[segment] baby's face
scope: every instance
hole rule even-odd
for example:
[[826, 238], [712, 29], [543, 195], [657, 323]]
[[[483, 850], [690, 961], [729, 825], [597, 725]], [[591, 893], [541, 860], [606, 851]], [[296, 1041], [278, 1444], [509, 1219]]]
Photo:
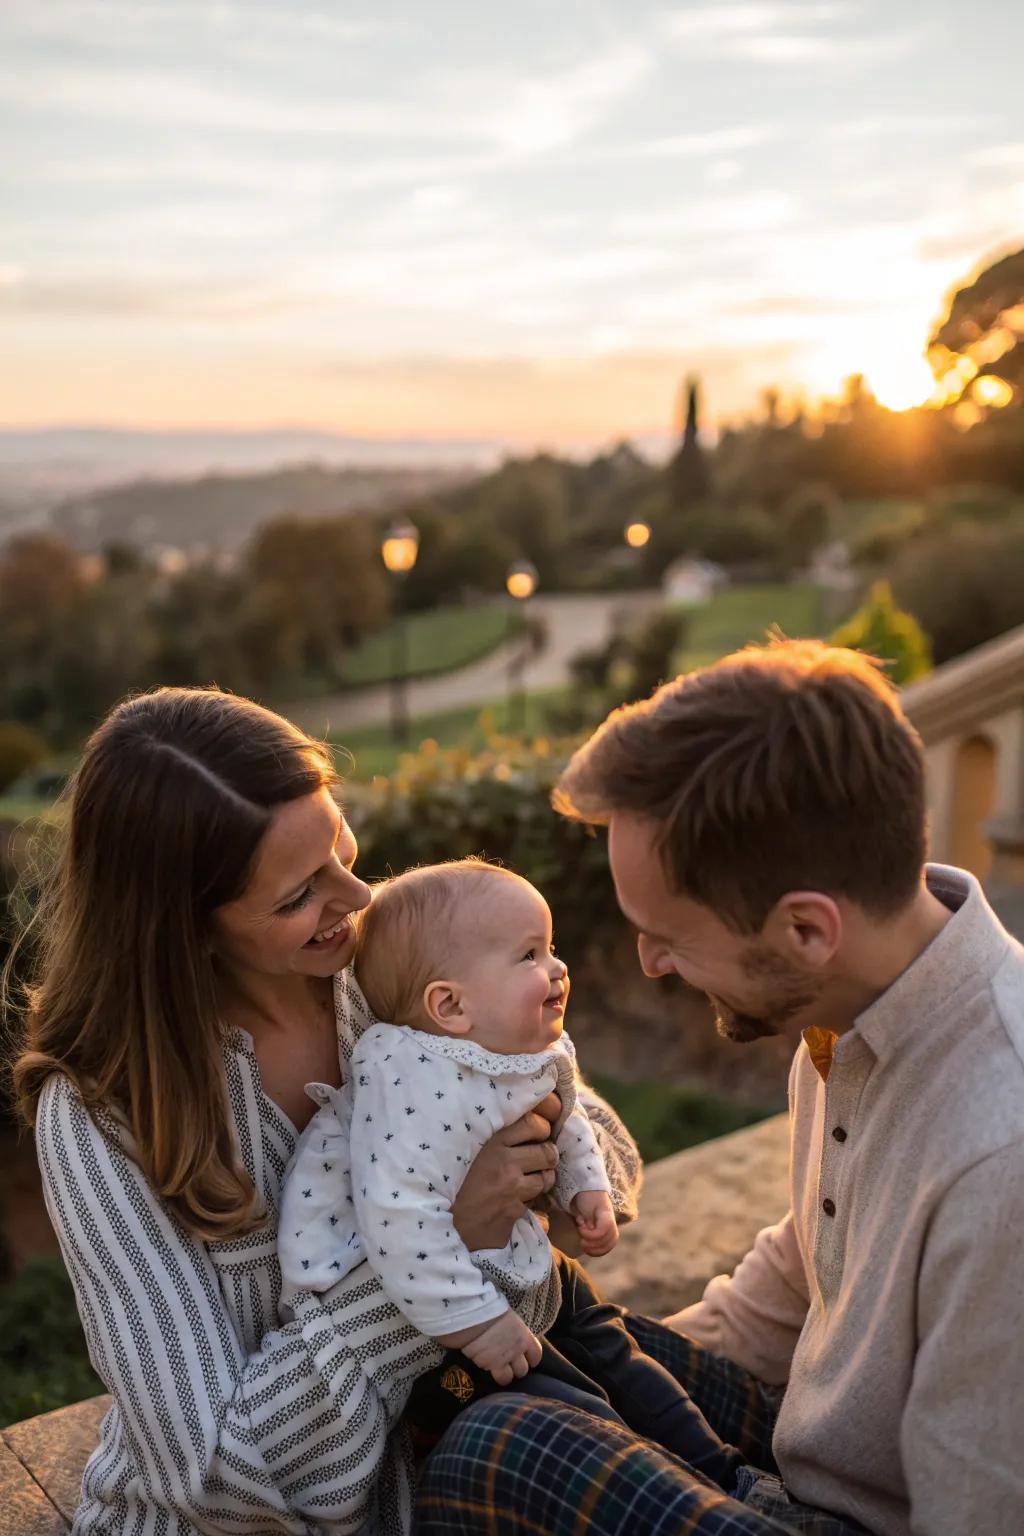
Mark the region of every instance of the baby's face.
[[553, 953], [551, 913], [542, 896], [525, 881], [499, 879], [477, 905], [459, 953], [456, 976], [462, 1007], [470, 1022], [468, 1037], [484, 1048], [502, 1054], [530, 1053], [544, 1049], [560, 1037], [569, 990], [567, 966]]

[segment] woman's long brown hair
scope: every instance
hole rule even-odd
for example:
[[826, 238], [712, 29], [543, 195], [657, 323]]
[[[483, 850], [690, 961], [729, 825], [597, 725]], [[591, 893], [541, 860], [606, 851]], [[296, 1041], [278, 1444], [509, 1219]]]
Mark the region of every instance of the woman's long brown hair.
[[[213, 913], [245, 890], [257, 848], [277, 806], [336, 783], [332, 754], [287, 721], [250, 701], [212, 689], [163, 688], [122, 702], [91, 736], [69, 791], [69, 817], [34, 915], [20, 936], [6, 971], [8, 997], [24, 1014], [24, 1041], [12, 1071], [18, 1108], [31, 1125], [43, 1084], [54, 1071], [70, 1077], [90, 1110], [113, 1110], [132, 1135], [134, 1157], [182, 1224], [207, 1241], [236, 1236], [257, 1228], [265, 1212], [240, 1159], [226, 1092], [223, 1057], [226, 1030], [219, 1016], [211, 937]], [[12, 997], [14, 974], [21, 974], [20, 997]]]

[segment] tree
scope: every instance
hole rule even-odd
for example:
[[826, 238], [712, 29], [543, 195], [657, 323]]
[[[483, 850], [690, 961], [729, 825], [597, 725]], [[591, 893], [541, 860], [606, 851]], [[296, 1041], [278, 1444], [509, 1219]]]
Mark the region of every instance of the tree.
[[389, 608], [389, 593], [375, 526], [367, 519], [356, 514], [312, 519], [285, 517], [266, 524], [258, 531], [249, 550], [245, 571], [252, 582], [273, 589], [280, 621], [291, 629], [304, 671], [331, 680], [345, 651], [385, 621]]
[[928, 638], [915, 617], [895, 606], [891, 589], [887, 581], [878, 581], [872, 586], [866, 603], [832, 635], [832, 644], [864, 651], [889, 663], [889, 674], [893, 681], [901, 686], [925, 676], [932, 668], [931, 650]]
[[706, 461], [699, 437], [699, 382], [696, 377], [688, 377], [684, 386], [686, 401], [685, 421], [681, 446], [668, 467], [672, 500], [677, 509], [684, 509], [704, 499], [708, 495], [709, 483]]
[[[1024, 248], [992, 264], [954, 294], [947, 316], [930, 338], [928, 356], [937, 377], [948, 377], [962, 358], [977, 367], [980, 378], [993, 375], [1015, 386], [1019, 403], [1024, 389]], [[963, 386], [971, 388], [974, 399], [985, 403], [985, 390], [971, 384], [972, 374], [969, 368], [961, 371]]]
[[806, 570], [819, 549], [827, 542], [835, 497], [828, 487], [801, 486], [789, 497], [781, 510], [782, 528], [785, 553], [792, 570]]

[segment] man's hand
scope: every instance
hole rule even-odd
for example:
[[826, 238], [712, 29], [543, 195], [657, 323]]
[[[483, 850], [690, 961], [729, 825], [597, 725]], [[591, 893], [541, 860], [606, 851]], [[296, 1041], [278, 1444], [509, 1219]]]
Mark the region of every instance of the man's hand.
[[583, 1253], [594, 1258], [609, 1253], [618, 1241], [618, 1230], [614, 1211], [609, 1195], [603, 1191], [583, 1191], [573, 1198], [571, 1206]]
[[506, 1386], [514, 1379], [523, 1377], [541, 1362], [542, 1350], [541, 1343], [514, 1311], [509, 1310], [483, 1330], [476, 1338], [462, 1345], [462, 1352], [475, 1364], [490, 1373], [498, 1386]]
[[477, 1154], [453, 1202], [453, 1219], [459, 1234], [469, 1251], [503, 1247], [509, 1242], [514, 1223], [527, 1213], [527, 1203], [553, 1187], [559, 1154], [550, 1137], [552, 1125], [562, 1110], [557, 1094], [552, 1093], [519, 1120], [496, 1134]]

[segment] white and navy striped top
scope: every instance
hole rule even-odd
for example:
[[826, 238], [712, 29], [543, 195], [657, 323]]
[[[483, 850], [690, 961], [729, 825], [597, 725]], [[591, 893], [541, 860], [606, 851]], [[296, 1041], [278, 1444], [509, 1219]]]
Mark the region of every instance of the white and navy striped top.
[[[263, 1092], [251, 1038], [236, 1030], [224, 1050], [226, 1081], [243, 1160], [271, 1215], [263, 1230], [240, 1239], [206, 1244], [180, 1227], [143, 1176], [114, 1117], [91, 1117], [67, 1079], [54, 1074], [39, 1099], [36, 1138], [46, 1203], [73, 1283], [92, 1363], [115, 1399], [85, 1473], [73, 1536], [184, 1536], [188, 1533], [359, 1533], [363, 1536], [406, 1536], [412, 1527], [413, 1474], [409, 1441], [399, 1420], [414, 1379], [442, 1359], [442, 1349], [407, 1324], [364, 1263], [332, 1291], [295, 1297], [291, 1321], [278, 1321], [281, 1278], [276, 1249], [276, 1214], [283, 1174], [297, 1138], [293, 1125]], [[636, 1149], [608, 1106], [584, 1089], [580, 1100], [591, 1114], [613, 1183], [613, 1199], [626, 1220], [634, 1215], [640, 1167]], [[509, 1277], [494, 1270], [489, 1275], [535, 1332], [549, 1327], [558, 1298], [549, 1278], [534, 1288], [512, 1289]], [[342, 1057], [372, 1018], [347, 972], [334, 985]]]

